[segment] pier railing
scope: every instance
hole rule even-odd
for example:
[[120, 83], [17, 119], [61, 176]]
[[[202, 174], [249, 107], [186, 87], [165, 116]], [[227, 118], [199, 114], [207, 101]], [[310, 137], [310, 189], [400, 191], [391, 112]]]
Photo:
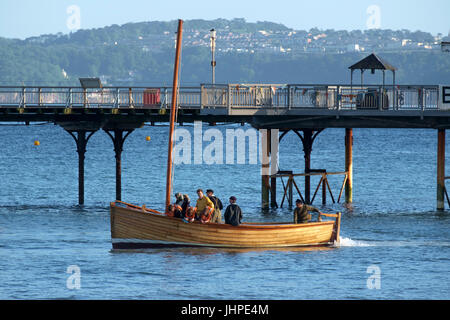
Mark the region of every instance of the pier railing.
[[[338, 110], [430, 110], [448, 110], [440, 102], [439, 86], [409, 85], [387, 86], [321, 85], [283, 84], [231, 84], [219, 85], [204, 84], [197, 87], [180, 87], [178, 101], [181, 108], [191, 109], [214, 108], [283, 108], [287, 109], [306, 108], [312, 108]], [[168, 87], [107, 87], [96, 89], [84, 89], [80, 87], [0, 87], [0, 108], [25, 108], [29, 107], [50, 108], [168, 108], [171, 102], [172, 88]]]

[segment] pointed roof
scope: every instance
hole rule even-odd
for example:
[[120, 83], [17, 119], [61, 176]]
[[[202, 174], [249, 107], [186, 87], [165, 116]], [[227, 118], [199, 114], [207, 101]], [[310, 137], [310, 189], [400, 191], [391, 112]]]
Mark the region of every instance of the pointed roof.
[[390, 70], [395, 72], [396, 68], [379, 57], [376, 54], [372, 53], [372, 54], [368, 56], [351, 66], [348, 68], [353, 70], [356, 69], [371, 69]]

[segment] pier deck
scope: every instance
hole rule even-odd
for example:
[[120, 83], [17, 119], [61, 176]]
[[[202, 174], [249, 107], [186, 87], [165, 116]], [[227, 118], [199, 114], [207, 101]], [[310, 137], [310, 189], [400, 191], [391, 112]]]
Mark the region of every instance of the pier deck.
[[[225, 85], [201, 85], [197, 87], [181, 87], [179, 91], [179, 122], [191, 122], [197, 120], [208, 122], [247, 122], [256, 127], [275, 128], [368, 128], [450, 128], [450, 104], [445, 103], [444, 89], [438, 85], [362, 86], [339, 85], [259, 84], [227, 84]], [[0, 121], [48, 121], [55, 122], [68, 121], [72, 122], [91, 121], [105, 123], [109, 121], [120, 122], [168, 122], [168, 110], [170, 106], [172, 91], [170, 87], [105, 87], [97, 89], [84, 89], [80, 87], [0, 87]]]

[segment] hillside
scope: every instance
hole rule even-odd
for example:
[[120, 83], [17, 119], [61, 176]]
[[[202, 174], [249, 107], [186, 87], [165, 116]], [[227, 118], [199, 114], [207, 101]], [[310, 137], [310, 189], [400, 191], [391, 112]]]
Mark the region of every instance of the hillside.
[[[267, 22], [248, 23], [243, 19], [218, 19], [213, 21], [199, 20], [185, 20], [184, 29], [181, 80], [183, 85], [193, 85], [210, 82], [210, 49], [209, 30], [214, 27], [217, 31], [216, 67], [216, 82], [328, 83], [349, 83], [348, 66], [372, 52], [376, 52], [399, 69], [397, 76], [397, 83], [434, 84], [450, 82], [450, 55], [442, 53], [439, 48], [440, 41], [449, 39], [440, 35], [434, 36], [426, 32], [402, 30], [357, 30], [349, 31], [312, 29], [308, 31], [294, 30], [277, 23]], [[47, 35], [20, 40], [0, 38], [0, 85], [19, 85], [23, 83], [31, 85], [69, 85], [78, 84], [77, 77], [98, 76], [108, 85], [167, 85], [171, 83], [176, 21], [164, 22], [129, 23], [121, 26], [115, 25], [96, 29], [82, 30], [66, 35], [61, 34]], [[380, 76], [367, 75], [367, 81], [380, 81]]]

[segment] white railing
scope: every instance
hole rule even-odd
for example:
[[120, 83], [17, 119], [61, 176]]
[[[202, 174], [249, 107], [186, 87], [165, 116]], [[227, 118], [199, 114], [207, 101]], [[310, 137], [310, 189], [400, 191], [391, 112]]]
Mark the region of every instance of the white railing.
[[[403, 85], [395, 86], [360, 86], [340, 85], [262, 84], [238, 84], [212, 85], [208, 84], [197, 87], [183, 87], [179, 89], [178, 103], [180, 107], [188, 109], [203, 108], [284, 108], [291, 109], [310, 108], [337, 110], [400, 110], [439, 110], [439, 86], [407, 86]], [[23, 108], [30, 107], [49, 108], [145, 108], [154, 109], [170, 107], [172, 96], [172, 88], [168, 87], [145, 88], [141, 87], [107, 87], [99, 89], [85, 89], [78, 87], [0, 87], [0, 108], [7, 108], [16, 107]]]

